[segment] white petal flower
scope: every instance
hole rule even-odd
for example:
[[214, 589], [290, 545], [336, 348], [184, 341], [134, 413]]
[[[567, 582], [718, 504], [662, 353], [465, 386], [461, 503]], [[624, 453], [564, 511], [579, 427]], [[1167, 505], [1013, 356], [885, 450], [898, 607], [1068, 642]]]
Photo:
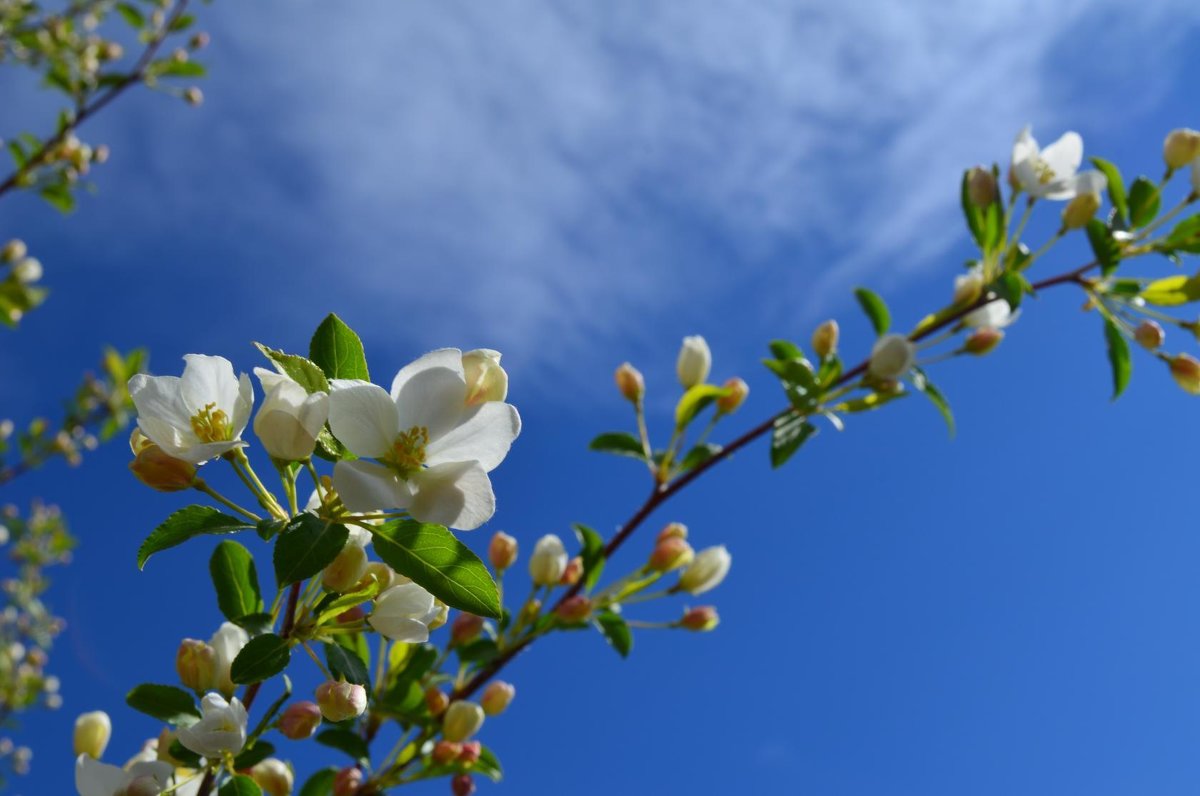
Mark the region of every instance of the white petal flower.
[[334, 487], [349, 510], [362, 511], [396, 508], [407, 509], [414, 518], [466, 530], [478, 527], [494, 514], [495, 500], [488, 473], [500, 464], [520, 430], [520, 418], [514, 406], [495, 400], [483, 400], [469, 391], [460, 350], [444, 348], [426, 355], [402, 369], [395, 378], [390, 395], [380, 387], [361, 380], [333, 380], [329, 420], [334, 435], [361, 459], [335, 465]]
[[1008, 302], [1002, 299], [995, 299], [966, 315], [963, 319], [963, 324], [970, 328], [988, 328], [999, 329], [1007, 327], [1017, 320], [1020, 311], [1013, 311]]
[[1013, 148], [1011, 168], [1018, 183], [1031, 197], [1053, 199], [1070, 199], [1076, 194], [1076, 187], [1073, 179], [1082, 161], [1083, 145], [1081, 137], [1076, 132], [1068, 132], [1044, 149], [1040, 149], [1027, 126], [1019, 134]]
[[235, 754], [245, 745], [247, 730], [247, 713], [239, 699], [233, 698], [228, 701], [218, 693], [213, 692], [205, 695], [201, 701], [201, 719], [189, 727], [181, 727], [178, 732], [178, 740], [186, 748], [204, 757], [217, 759], [227, 752]]
[[535, 585], [550, 586], [557, 585], [568, 564], [568, 555], [561, 539], [556, 534], [546, 534], [538, 540], [529, 561], [529, 568], [531, 579]]
[[318, 436], [328, 417], [329, 397], [321, 392], [309, 394], [305, 388], [287, 376], [261, 368], [255, 368], [254, 372], [262, 384], [265, 398], [254, 420], [254, 430], [269, 455], [282, 461], [303, 461], [311, 456]]
[[128, 770], [100, 762], [85, 754], [81, 754], [76, 758], [75, 773], [75, 783], [79, 796], [124, 796], [130, 784], [139, 778], [146, 777], [153, 779], [161, 789], [167, 786], [175, 768], [169, 763], [161, 761], [139, 762], [132, 765]]
[[707, 548], [698, 553], [693, 561], [682, 574], [679, 581], [679, 589], [693, 595], [701, 594], [718, 586], [725, 578], [731, 566], [731, 557], [724, 545]]
[[380, 634], [392, 640], [408, 643], [423, 643], [429, 639], [429, 624], [437, 617], [439, 610], [432, 595], [418, 584], [409, 581], [389, 588], [376, 598], [375, 608], [367, 621]]
[[712, 359], [709, 347], [705, 339], [700, 335], [684, 337], [677, 360], [677, 375], [682, 386], [687, 389], [705, 382], [710, 372]]
[[236, 686], [232, 681], [230, 675], [232, 663], [240, 651], [249, 642], [249, 635], [244, 629], [229, 622], [224, 622], [210, 640], [209, 644], [215, 650], [215, 672], [216, 688], [227, 696], [231, 696], [236, 690]]
[[196, 464], [210, 460], [245, 444], [239, 439], [249, 419], [253, 400], [253, 388], [246, 373], [236, 377], [231, 363], [222, 357], [191, 354], [184, 357], [186, 364], [182, 377], [135, 375], [129, 381], [129, 392], [138, 414], [138, 424], [144, 434], [171, 456]]
[[916, 348], [906, 335], [892, 333], [880, 337], [873, 346], [868, 362], [868, 371], [871, 376], [881, 379], [898, 379], [907, 373], [916, 363]]

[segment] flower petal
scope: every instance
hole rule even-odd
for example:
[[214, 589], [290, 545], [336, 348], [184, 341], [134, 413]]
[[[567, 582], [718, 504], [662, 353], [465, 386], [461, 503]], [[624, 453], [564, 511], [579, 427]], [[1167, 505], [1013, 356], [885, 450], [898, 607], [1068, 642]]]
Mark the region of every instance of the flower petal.
[[154, 760], [150, 761], [141, 761], [133, 764], [127, 770], [133, 779], [149, 775], [163, 787], [167, 786], [174, 773], [174, 766], [164, 761]]
[[373, 614], [368, 620], [372, 627], [383, 636], [391, 640], [404, 643], [423, 643], [429, 640], [429, 631], [427, 626], [416, 619], [408, 618], [392, 618], [380, 617], [377, 621]]
[[408, 485], [397, 477], [395, 473], [383, 466], [372, 462], [359, 460], [338, 462], [334, 468], [333, 485], [346, 507], [355, 512], [364, 512], [395, 508], [406, 508], [411, 501], [412, 495]]
[[82, 753], [76, 760], [75, 773], [75, 782], [79, 796], [112, 796], [127, 787], [132, 778], [129, 774], [116, 766], [103, 763]]
[[1067, 133], [1041, 151], [1041, 158], [1053, 172], [1055, 180], [1063, 180], [1071, 177], [1077, 172], [1082, 161], [1083, 151], [1083, 142], [1078, 133], [1072, 131]]
[[462, 530], [472, 530], [486, 522], [495, 512], [495, 497], [487, 473], [477, 461], [440, 464], [421, 471], [411, 478], [411, 482], [418, 489], [408, 509], [413, 518], [423, 522], [435, 523]]
[[210, 404], [224, 411], [232, 418], [239, 395], [239, 380], [235, 377], [232, 363], [223, 357], [190, 354], [183, 357], [186, 363], [180, 382], [180, 392], [183, 404], [187, 408], [189, 418]]
[[130, 396], [140, 418], [145, 417], [155, 418], [177, 427], [190, 428], [190, 414], [181, 399], [180, 378], [173, 376], [150, 376], [143, 374], [137, 374], [130, 379], [128, 386]]
[[369, 382], [357, 380], [333, 380], [330, 396], [329, 421], [333, 434], [354, 453], [361, 457], [378, 458], [388, 451], [395, 441], [399, 428], [396, 405], [382, 388]]
[[238, 380], [238, 393], [232, 405], [231, 418], [234, 439], [240, 438], [249, 420], [253, 405], [254, 395], [251, 380], [247, 374], [241, 373]]
[[467, 391], [460, 349], [447, 348], [430, 352], [401, 369], [393, 381], [391, 393], [399, 412], [399, 427], [404, 430], [419, 426], [427, 428], [431, 440], [436, 439], [458, 424], [460, 415], [464, 411]]
[[432, 442], [427, 447], [427, 463], [431, 466], [451, 462], [478, 461], [485, 471], [491, 471], [503, 460], [521, 429], [521, 420], [516, 408], [509, 404], [494, 402], [489, 402], [476, 406], [460, 424]]

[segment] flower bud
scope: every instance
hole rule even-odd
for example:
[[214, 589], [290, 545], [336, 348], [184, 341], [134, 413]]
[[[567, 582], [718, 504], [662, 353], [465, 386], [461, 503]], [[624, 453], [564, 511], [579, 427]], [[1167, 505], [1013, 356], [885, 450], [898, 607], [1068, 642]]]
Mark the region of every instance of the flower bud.
[[447, 741], [458, 742], [465, 741], [478, 732], [483, 724], [485, 715], [481, 706], [473, 702], [459, 700], [452, 702], [446, 710], [443, 720], [443, 736]]
[[591, 600], [581, 595], [575, 595], [564, 601], [556, 610], [556, 615], [563, 621], [569, 623], [577, 623], [586, 620], [591, 612]]
[[359, 716], [364, 712], [367, 706], [367, 696], [364, 688], [360, 685], [342, 681], [327, 680], [316, 689], [316, 701], [324, 718], [335, 723]]
[[964, 342], [963, 351], [973, 355], [983, 355], [988, 353], [1000, 343], [1004, 335], [1000, 329], [986, 327], [977, 329], [968, 336]]
[[334, 560], [322, 571], [322, 585], [328, 591], [342, 593], [352, 590], [362, 579], [366, 573], [368, 562], [367, 555], [362, 546], [348, 541]]
[[11, 272], [14, 278], [19, 282], [23, 284], [31, 284], [39, 281], [43, 275], [43, 267], [38, 259], [31, 257], [25, 257], [16, 262], [11, 268]]
[[1163, 156], [1167, 166], [1172, 170], [1187, 166], [1200, 156], [1200, 131], [1184, 128], [1180, 128], [1170, 132], [1164, 141]]
[[626, 400], [637, 403], [642, 400], [645, 390], [643, 375], [630, 362], [625, 362], [616, 369], [615, 376], [615, 381], [619, 391]]
[[508, 391], [508, 377], [506, 372], [500, 365], [501, 353], [488, 349], [477, 349], [463, 353], [462, 360], [467, 388], [466, 404], [471, 405], [494, 401], [504, 401]]
[[461, 743], [442, 740], [436, 743], [432, 752], [431, 756], [435, 763], [444, 765], [458, 759], [462, 752], [463, 747]]
[[216, 652], [216, 664], [215, 685], [216, 689], [228, 697], [232, 696], [237, 687], [232, 681], [230, 673], [233, 661], [249, 641], [248, 633], [240, 627], [229, 622], [224, 622], [210, 639], [209, 643]]
[[462, 744], [462, 749], [458, 757], [458, 761], [466, 765], [470, 765], [478, 761], [482, 753], [482, 744], [478, 741], [469, 741]]
[[376, 561], [367, 563], [366, 573], [363, 578], [373, 576], [379, 584], [380, 592], [385, 591], [392, 586], [396, 576], [394, 570], [385, 563]]
[[1200, 361], [1185, 353], [1180, 353], [1169, 360], [1170, 371], [1178, 385], [1190, 394], [1200, 394]]
[[553, 534], [547, 534], [539, 539], [530, 558], [529, 569], [531, 577], [535, 585], [542, 586], [552, 586], [558, 584], [567, 565], [568, 557], [561, 539]]
[[177, 740], [177, 732], [168, 727], [164, 727], [157, 739], [154, 749], [154, 759], [169, 763], [175, 766], [182, 765], [180, 761], [170, 754], [171, 745]]
[[356, 767], [346, 767], [337, 773], [335, 776], [332, 790], [333, 796], [355, 796], [363, 782], [364, 777], [362, 771]]
[[21, 239], [12, 239], [7, 242], [0, 251], [0, 260], [11, 263], [16, 262], [25, 258], [27, 253], [27, 246]]
[[568, 586], [572, 586], [578, 582], [582, 576], [583, 570], [583, 563], [580, 556], [575, 556], [569, 560], [567, 565], [559, 581], [560, 585]]
[[249, 769], [249, 775], [266, 796], [291, 796], [294, 784], [294, 778], [291, 769], [278, 758], [268, 758], [259, 762]]
[[868, 365], [868, 374], [877, 379], [898, 379], [907, 373], [914, 365], [916, 352], [914, 345], [906, 336], [894, 333], [885, 335], [877, 340], [872, 349]]
[[451, 788], [453, 796], [472, 796], [476, 790], [473, 779], [469, 774], [463, 773], [454, 777], [451, 782]]
[[449, 697], [441, 690], [435, 686], [430, 686], [425, 693], [425, 701], [431, 715], [435, 716], [439, 715], [445, 711], [449, 704]]
[[130, 445], [135, 458], [129, 465], [131, 472], [144, 484], [158, 491], [171, 492], [189, 489], [195, 481], [196, 465], [170, 456], [143, 434], [140, 429], [135, 428], [131, 435]]
[[484, 621], [482, 617], [468, 613], [460, 612], [451, 625], [450, 631], [452, 644], [457, 646], [465, 644], [477, 638], [483, 630]]
[[1165, 340], [1165, 333], [1160, 324], [1152, 320], [1143, 320], [1141, 324], [1137, 327], [1134, 333], [1134, 337], [1137, 342], [1145, 348], [1152, 351], [1162, 346]]
[[535, 598], [531, 598], [523, 605], [519, 617], [519, 621], [524, 624], [534, 621], [540, 613], [542, 606], [542, 602]]
[[189, 47], [194, 50], [204, 49], [210, 43], [210, 37], [208, 33], [202, 32], [197, 32], [189, 39]]
[[667, 572], [687, 565], [693, 560], [694, 552], [688, 541], [678, 537], [669, 537], [657, 543], [648, 561], [648, 566], [652, 569], [659, 572]]
[[968, 197], [971, 203], [980, 208], [985, 208], [997, 200], [997, 184], [992, 171], [981, 166], [977, 166], [970, 169], [967, 179], [967, 187]]
[[730, 414], [737, 410], [745, 400], [749, 392], [749, 386], [742, 378], [734, 377], [727, 380], [723, 385], [729, 392], [725, 395], [717, 398], [716, 402], [719, 412], [723, 414]]
[[428, 624], [428, 630], [432, 632], [447, 624], [449, 613], [449, 607], [441, 601], [435, 598], [434, 605], [436, 612]]
[[811, 340], [812, 347], [816, 355], [821, 359], [825, 359], [836, 354], [839, 340], [840, 330], [837, 321], [830, 319], [819, 325], [813, 333]]
[[194, 107], [199, 106], [203, 101], [203, 92], [197, 87], [189, 87], [183, 91], [182, 97], [187, 104]]
[[490, 716], [498, 715], [506, 710], [515, 695], [515, 687], [509, 683], [497, 680], [490, 683], [485, 689], [481, 697], [481, 705], [485, 713]]
[[706, 548], [698, 553], [689, 567], [681, 574], [677, 589], [693, 595], [698, 595], [717, 587], [726, 577], [731, 565], [731, 557], [724, 545]]
[[309, 701], [301, 701], [292, 704], [285, 710], [280, 719], [279, 726], [281, 733], [290, 740], [303, 740], [312, 736], [321, 722], [322, 718], [321, 710], [316, 703]]
[[1087, 225], [1101, 205], [1101, 200], [1099, 194], [1094, 192], [1086, 192], [1078, 194], [1069, 201], [1062, 213], [1062, 225], [1064, 229], [1069, 230], [1079, 229]]
[[976, 302], [982, 294], [984, 287], [984, 282], [981, 269], [977, 267], [969, 270], [966, 274], [960, 275], [955, 278], [953, 300], [954, 306], [965, 307]]
[[660, 543], [669, 538], [678, 538], [686, 540], [688, 536], [688, 530], [685, 524], [673, 522], [663, 528], [657, 536], [656, 543]]
[[699, 335], [684, 337], [677, 361], [677, 375], [682, 386], [687, 389], [705, 382], [711, 369], [711, 352], [704, 338]]
[[491, 539], [488, 550], [489, 559], [494, 569], [499, 572], [506, 570], [515, 563], [518, 553], [518, 544], [515, 538], [499, 530]]
[[176, 662], [177, 671], [182, 684], [196, 692], [205, 692], [216, 687], [216, 679], [217, 669], [216, 652], [212, 646], [201, 640], [188, 638], [182, 641], [177, 651]]
[[265, 394], [264, 400], [254, 418], [253, 427], [269, 456], [278, 461], [301, 461], [311, 458], [318, 437], [328, 418], [330, 401], [328, 394], [323, 392], [310, 393], [301, 385], [287, 376], [262, 368], [255, 368], [254, 372], [259, 378]]
[[86, 755], [98, 760], [103, 755], [111, 736], [111, 721], [108, 715], [102, 711], [95, 711], [82, 714], [77, 718], [74, 727], [74, 756]]
[[715, 607], [711, 606], [700, 606], [688, 609], [679, 621], [679, 626], [690, 631], [705, 632], [713, 629], [720, 623]]

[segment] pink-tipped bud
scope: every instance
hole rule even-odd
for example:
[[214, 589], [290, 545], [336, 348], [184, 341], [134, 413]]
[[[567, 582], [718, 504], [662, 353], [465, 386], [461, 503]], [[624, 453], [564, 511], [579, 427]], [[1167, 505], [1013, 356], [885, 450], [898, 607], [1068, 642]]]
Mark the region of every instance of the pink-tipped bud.
[[204, 692], [216, 687], [217, 662], [215, 649], [204, 641], [195, 639], [184, 639], [178, 648], [176, 660], [177, 672], [182, 683], [193, 691]]
[[815, 353], [819, 358], [824, 359], [836, 354], [839, 340], [840, 330], [837, 322], [831, 319], [824, 322], [817, 327], [812, 336], [811, 341], [812, 347]]
[[672, 522], [665, 526], [659, 533], [655, 543], [660, 543], [669, 538], [677, 538], [686, 540], [688, 536], [688, 530], [686, 525], [676, 522]]
[[331, 722], [340, 722], [362, 715], [367, 706], [367, 696], [363, 686], [343, 681], [327, 680], [316, 688], [316, 700], [322, 715]]
[[705, 632], [713, 629], [719, 624], [719, 617], [714, 606], [699, 606], [687, 610], [679, 622], [680, 627], [697, 632]]
[[459, 762], [470, 765], [478, 761], [482, 753], [482, 746], [480, 742], [476, 741], [462, 743], [462, 750], [458, 758]]
[[442, 714], [447, 708], [449, 704], [449, 698], [444, 692], [435, 686], [430, 686], [425, 693], [425, 701], [431, 715], [436, 716]]
[[1200, 362], [1190, 355], [1182, 353], [1171, 358], [1169, 364], [1171, 374], [1179, 386], [1187, 392], [1194, 395], [1200, 394]]
[[985, 208], [997, 200], [997, 184], [992, 171], [981, 166], [977, 166], [970, 169], [967, 179], [967, 191], [969, 201], [977, 207]]
[[1137, 342], [1145, 348], [1152, 351], [1162, 346], [1165, 340], [1165, 333], [1161, 325], [1152, 320], [1144, 320], [1137, 328], [1134, 333], [1134, 337]]
[[481, 697], [481, 705], [486, 715], [492, 716], [500, 714], [506, 710], [515, 696], [515, 687], [507, 682], [499, 681], [492, 681], [485, 689]]
[[462, 752], [463, 746], [461, 743], [443, 740], [436, 742], [431, 756], [436, 763], [444, 765], [458, 759]]
[[334, 779], [333, 786], [333, 796], [355, 796], [362, 784], [364, 777], [362, 771], [356, 767], [347, 767], [338, 772]]
[[655, 571], [666, 572], [685, 566], [691, 562], [694, 556], [694, 551], [690, 545], [685, 539], [673, 536], [658, 542], [648, 561], [648, 566]]
[[191, 37], [189, 41], [189, 47], [194, 50], [199, 50], [205, 48], [210, 42], [210, 35], [205, 32], [198, 32]]
[[564, 601], [556, 610], [556, 615], [562, 620], [569, 623], [574, 623], [583, 621], [587, 619], [591, 612], [591, 601], [587, 598], [580, 595], [575, 595]]
[[559, 581], [561, 585], [572, 586], [580, 580], [583, 572], [583, 565], [581, 557], [576, 556], [569, 560], [567, 565]]
[[737, 410], [744, 402], [749, 392], [748, 384], [742, 378], [735, 377], [728, 379], [722, 386], [729, 391], [726, 395], [719, 397], [716, 402], [719, 412], [723, 414], [730, 414]]
[[135, 458], [128, 466], [140, 482], [158, 491], [173, 492], [188, 489], [195, 483], [196, 465], [170, 456], [143, 434], [139, 429], [135, 428], [130, 439], [130, 446]]
[[640, 402], [644, 395], [645, 390], [643, 374], [628, 362], [624, 362], [615, 372], [615, 382], [621, 394], [625, 399], [635, 403]]
[[483, 630], [484, 624], [484, 618], [468, 613], [459, 613], [451, 624], [450, 632], [452, 644], [457, 645], [465, 644], [477, 638]]
[[966, 338], [963, 348], [969, 354], [980, 356], [987, 354], [997, 346], [1002, 340], [1004, 335], [1002, 331], [995, 328], [985, 327], [977, 329]]
[[488, 552], [490, 560], [494, 569], [498, 571], [503, 571], [509, 568], [516, 562], [518, 554], [518, 544], [515, 538], [503, 532], [497, 532], [490, 541]]
[[472, 796], [475, 792], [476, 788], [472, 777], [468, 774], [463, 773], [454, 777], [451, 782], [451, 789], [454, 796]]
[[287, 738], [293, 740], [303, 740], [312, 736], [321, 722], [322, 718], [321, 710], [317, 704], [311, 701], [300, 701], [292, 704], [284, 711], [280, 719], [279, 726], [281, 733]]

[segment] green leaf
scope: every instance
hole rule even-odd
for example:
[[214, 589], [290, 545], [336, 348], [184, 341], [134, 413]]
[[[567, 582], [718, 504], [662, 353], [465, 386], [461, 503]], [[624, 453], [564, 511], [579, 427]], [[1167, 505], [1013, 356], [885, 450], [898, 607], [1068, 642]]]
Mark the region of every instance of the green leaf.
[[1126, 193], [1123, 180], [1119, 170], [1115, 165], [1104, 159], [1097, 157], [1090, 157], [1092, 164], [1105, 175], [1107, 182], [1107, 191], [1110, 201], [1118, 216], [1123, 221], [1127, 219], [1129, 214]]
[[717, 399], [730, 395], [731, 389], [709, 384], [697, 384], [686, 391], [677, 404], [675, 411], [675, 422], [678, 429], [684, 428], [691, 423], [697, 414]]
[[914, 387], [928, 398], [938, 410], [946, 424], [951, 438], [955, 435], [955, 422], [949, 404], [938, 388], [930, 381], [925, 373], [919, 368], [914, 368], [911, 381]]
[[235, 770], [245, 770], [250, 768], [270, 756], [275, 752], [275, 747], [269, 742], [260, 739], [253, 743], [253, 745], [243, 749], [236, 757], [234, 761], [234, 766]]
[[193, 61], [176, 61], [172, 59], [166, 59], [158, 61], [153, 70], [159, 77], [187, 77], [192, 78], [205, 76], [207, 72], [206, 68], [200, 63]]
[[227, 534], [255, 527], [244, 520], [224, 514], [211, 507], [199, 505], [192, 505], [174, 512], [148, 536], [139, 549], [137, 558], [139, 569], [143, 568], [148, 559], [154, 554], [178, 545], [196, 536], [207, 534]]
[[262, 796], [262, 792], [258, 785], [250, 777], [240, 774], [234, 776], [219, 789], [218, 796]]
[[255, 527], [256, 532], [260, 538], [265, 541], [269, 541], [284, 530], [287, 527], [288, 521], [271, 517], [258, 521]]
[[681, 472], [686, 472], [698, 466], [714, 456], [722, 450], [722, 446], [714, 443], [705, 443], [703, 444], [694, 446], [681, 461], [679, 466]]
[[806, 440], [816, 433], [817, 428], [813, 425], [802, 415], [790, 412], [775, 420], [773, 425], [770, 454], [772, 467], [777, 468], [786, 462]]
[[334, 462], [357, 458], [351, 453], [335, 438], [328, 427], [322, 429], [318, 435], [314, 452], [319, 458]]
[[1158, 306], [1177, 306], [1200, 300], [1200, 273], [1195, 276], [1177, 275], [1153, 281], [1144, 287], [1140, 294], [1146, 303]]
[[184, 765], [193, 768], [201, 768], [201, 759], [199, 755], [183, 746], [176, 738], [171, 743], [168, 749], [170, 756]]
[[175, 686], [151, 684], [139, 684], [126, 694], [126, 702], [129, 707], [167, 723], [188, 727], [200, 718], [200, 713], [191, 694]]
[[803, 351], [795, 344], [786, 340], [778, 339], [770, 342], [768, 345], [770, 351], [775, 358], [782, 361], [795, 360], [803, 360], [805, 357]]
[[887, 333], [890, 326], [890, 313], [883, 299], [868, 289], [859, 286], [854, 292], [864, 312], [868, 317], [877, 335], [881, 336]]
[[409, 578], [451, 607], [489, 618], [499, 618], [501, 609], [497, 588], [483, 562], [444, 526], [404, 519], [391, 521], [374, 530], [373, 547], [382, 560], [399, 573]]
[[487, 777], [494, 782], [500, 782], [503, 778], [500, 762], [492, 750], [485, 746], [481, 750], [479, 758], [471, 767], [471, 772], [481, 774]]
[[1101, 220], [1093, 218], [1088, 223], [1086, 227], [1087, 236], [1097, 262], [1101, 265], [1102, 273], [1106, 276], [1116, 270], [1119, 263], [1121, 254], [1121, 247], [1114, 237], [1111, 230]]
[[315, 772], [304, 784], [297, 796], [331, 796], [334, 782], [339, 769], [331, 767]]
[[137, 30], [139, 30], [145, 26], [145, 19], [142, 13], [135, 6], [128, 2], [119, 2], [115, 7], [115, 9], [129, 26]]
[[276, 543], [274, 553], [274, 568], [279, 588], [310, 578], [320, 572], [335, 559], [344, 547], [348, 537], [346, 526], [321, 519], [312, 514], [304, 512], [290, 520]]
[[1152, 181], [1144, 177], [1138, 177], [1131, 186], [1128, 199], [1130, 217], [1130, 221], [1134, 228], [1140, 228], [1146, 226], [1157, 216], [1162, 198], [1157, 187]]
[[362, 343], [358, 335], [335, 314], [329, 314], [319, 326], [313, 336], [310, 345], [310, 359], [319, 366], [329, 379], [357, 379], [369, 381], [370, 378]]
[[594, 588], [602, 573], [605, 565], [604, 540], [594, 529], [580, 523], [574, 523], [572, 527], [578, 538], [582, 548], [580, 554], [583, 570], [582, 579], [584, 591], [589, 591]]
[[618, 653], [623, 658], [628, 656], [632, 648], [633, 638], [627, 623], [621, 616], [609, 610], [605, 610], [596, 615], [596, 621], [603, 635], [609, 643]]
[[1185, 219], [1177, 224], [1166, 238], [1157, 248], [1168, 251], [1182, 251], [1195, 254], [1200, 253], [1200, 214]]
[[310, 360], [300, 356], [286, 353], [280, 350], [270, 348], [260, 343], [253, 343], [261, 353], [276, 366], [277, 371], [289, 377], [305, 388], [308, 393], [329, 392], [330, 386], [326, 377], [320, 367]]
[[291, 653], [288, 640], [272, 633], [267, 633], [252, 639], [242, 649], [235, 658], [231, 668], [230, 677], [233, 682], [239, 684], [250, 684], [265, 680], [284, 670], [289, 662]]
[[367, 663], [354, 652], [340, 645], [325, 643], [324, 648], [326, 659], [330, 672], [335, 679], [342, 678], [349, 682], [366, 687], [370, 687], [370, 677]]
[[73, 211], [76, 203], [74, 196], [65, 184], [56, 183], [43, 187], [40, 192], [41, 197], [56, 209], [65, 214]]
[[644, 450], [641, 442], [634, 435], [624, 432], [611, 432], [600, 434], [589, 443], [589, 450], [619, 455], [629, 456], [641, 460], [645, 460]]
[[235, 622], [244, 617], [263, 612], [264, 604], [260, 592], [255, 564], [252, 556], [246, 548], [233, 540], [224, 540], [217, 545], [210, 560], [210, 572], [216, 592], [219, 608], [225, 617]]
[[1105, 318], [1105, 335], [1107, 343], [1107, 351], [1112, 371], [1113, 383], [1113, 392], [1112, 399], [1116, 400], [1125, 389], [1130, 379], [1132, 364], [1128, 343], [1120, 330], [1112, 320]]
[[500, 652], [496, 641], [486, 637], [479, 637], [464, 645], [456, 647], [456, 653], [461, 663], [482, 666], [486, 665], [496, 658]]
[[838, 413], [857, 413], [876, 410], [893, 401], [906, 397], [907, 393], [900, 391], [892, 392], [874, 392], [862, 397], [841, 402], [831, 407], [831, 411]]
[[364, 739], [356, 733], [349, 730], [336, 727], [324, 730], [317, 735], [315, 739], [318, 743], [343, 752], [355, 759], [364, 762], [369, 759], [369, 749]]
[[1029, 282], [1021, 273], [1013, 272], [1006, 272], [999, 277], [993, 285], [995, 292], [1009, 304], [1010, 308], [1014, 311], [1018, 309], [1025, 294], [1032, 290]]
[[178, 17], [172, 22], [168, 28], [169, 32], [175, 33], [185, 30], [190, 27], [195, 23], [196, 19], [195, 15], [189, 14], [183, 14]]

